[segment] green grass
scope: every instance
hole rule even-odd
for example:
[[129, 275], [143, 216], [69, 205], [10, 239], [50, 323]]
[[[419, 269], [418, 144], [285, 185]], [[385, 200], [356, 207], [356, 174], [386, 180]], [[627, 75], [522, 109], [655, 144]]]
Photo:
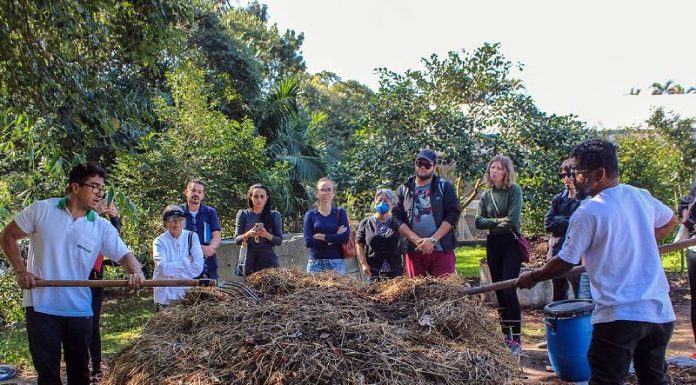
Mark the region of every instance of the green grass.
[[[141, 295], [134, 297], [123, 296], [118, 294], [112, 296], [107, 294], [104, 304], [101, 319], [102, 351], [105, 356], [112, 355], [140, 336], [146, 323], [154, 313], [154, 305], [151, 291], [143, 291]], [[0, 363], [14, 365], [26, 372], [34, 372], [28, 348], [27, 335], [24, 325], [0, 329]]]
[[5, 364], [10, 364], [22, 369], [33, 369], [29, 352], [26, 331], [25, 327], [8, 327], [0, 329], [0, 363]]
[[105, 355], [112, 355], [140, 336], [147, 321], [151, 318], [154, 313], [154, 303], [152, 295], [152, 291], [144, 290], [140, 296], [136, 297], [128, 297], [124, 296], [105, 301], [104, 308], [101, 318], [102, 352]]
[[478, 278], [480, 274], [479, 270], [480, 266], [480, 260], [486, 256], [486, 251], [485, 247], [477, 246], [467, 246], [463, 247], [459, 247], [455, 249], [456, 261], [456, 270], [459, 275], [466, 278]]

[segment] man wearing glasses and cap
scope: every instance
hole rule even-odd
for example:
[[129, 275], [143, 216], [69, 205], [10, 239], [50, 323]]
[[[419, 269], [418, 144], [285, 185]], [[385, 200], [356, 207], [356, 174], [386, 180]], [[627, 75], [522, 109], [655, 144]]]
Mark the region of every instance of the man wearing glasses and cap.
[[203, 278], [218, 279], [218, 264], [215, 252], [221, 241], [221, 228], [218, 216], [215, 209], [202, 203], [205, 196], [205, 187], [203, 182], [199, 179], [195, 178], [188, 181], [183, 192], [186, 198], [186, 203], [180, 206], [186, 215], [186, 222], [185, 229], [193, 232], [197, 234], [199, 239], [205, 260], [204, 266], [201, 275], [197, 278]]
[[[18, 285], [24, 290], [22, 305], [25, 309], [29, 347], [39, 384], [61, 384], [60, 367], [62, 347], [69, 384], [86, 385], [90, 383], [89, 360], [89, 350], [92, 333], [92, 308], [90, 287], [36, 287], [41, 279], [58, 280], [87, 280], [100, 252], [120, 264], [128, 274], [128, 287], [134, 289], [141, 285], [144, 279], [140, 264], [121, 239], [113, 225], [94, 211], [104, 198], [106, 172], [96, 164], [76, 165], [70, 172], [67, 196], [36, 201], [18, 213], [0, 234], [0, 247], [16, 273]], [[17, 241], [30, 236], [30, 245], [28, 259], [24, 264]]]
[[427, 149], [422, 149], [415, 158], [415, 175], [409, 177], [407, 181], [397, 189], [396, 200], [392, 213], [399, 226], [399, 231], [406, 241], [401, 250], [406, 253], [405, 260], [406, 269], [408, 277], [413, 277], [431, 275], [437, 277], [455, 273], [455, 257], [454, 250], [456, 246], [455, 227], [460, 214], [459, 201], [453, 185], [449, 182], [435, 175], [435, 168], [438, 158], [434, 151]]

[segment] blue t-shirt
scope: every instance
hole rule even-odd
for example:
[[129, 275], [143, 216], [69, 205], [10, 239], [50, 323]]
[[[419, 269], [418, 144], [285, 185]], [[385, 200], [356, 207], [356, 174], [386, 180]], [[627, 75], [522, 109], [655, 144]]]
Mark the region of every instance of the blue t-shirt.
[[[332, 208], [331, 213], [327, 216], [322, 215], [316, 208], [307, 211], [304, 217], [303, 229], [303, 233], [306, 246], [309, 250], [309, 259], [343, 259], [341, 244], [347, 242], [349, 238], [350, 229], [346, 212], [342, 209]], [[318, 233], [325, 234], [326, 241], [314, 239], [313, 235]], [[346, 226], [347, 231], [341, 234], [336, 234], [340, 225]]]

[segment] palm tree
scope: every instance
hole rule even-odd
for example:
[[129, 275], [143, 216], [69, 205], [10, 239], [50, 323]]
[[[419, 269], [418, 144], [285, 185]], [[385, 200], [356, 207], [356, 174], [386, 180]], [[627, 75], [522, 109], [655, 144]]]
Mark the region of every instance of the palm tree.
[[652, 89], [651, 95], [662, 95], [668, 93], [668, 91], [672, 86], [675, 83], [671, 80], [669, 80], [663, 85], [658, 82], [654, 82], [651, 87]]
[[684, 94], [684, 87], [678, 84], [676, 84], [672, 86], [667, 90], [668, 94]]
[[259, 134], [265, 137], [267, 141], [267, 152], [272, 164], [278, 162], [285, 162], [288, 166], [288, 180], [282, 186], [278, 186], [281, 191], [276, 192], [275, 202], [284, 216], [293, 219], [297, 228], [297, 220], [309, 205], [312, 199], [311, 188], [319, 178], [326, 175], [327, 165], [336, 159], [333, 149], [328, 147], [315, 133], [316, 124], [320, 124], [320, 119], [313, 117], [308, 117], [300, 111], [297, 100], [301, 90], [299, 81], [295, 78], [288, 78], [281, 81], [267, 93], [261, 102], [261, 112], [255, 123]]

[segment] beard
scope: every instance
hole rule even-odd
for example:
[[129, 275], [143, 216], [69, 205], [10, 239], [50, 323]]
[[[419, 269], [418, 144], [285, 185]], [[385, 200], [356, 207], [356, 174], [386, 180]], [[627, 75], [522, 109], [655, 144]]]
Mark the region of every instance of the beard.
[[583, 200], [588, 197], [590, 196], [590, 190], [589, 186], [585, 186], [581, 187], [576, 185], [575, 189], [576, 193], [576, 197], [575, 199], [579, 200]]
[[422, 181], [426, 181], [432, 177], [434, 173], [434, 172], [429, 173], [424, 175], [422, 175], [417, 172], [416, 171], [415, 175], [418, 180]]

